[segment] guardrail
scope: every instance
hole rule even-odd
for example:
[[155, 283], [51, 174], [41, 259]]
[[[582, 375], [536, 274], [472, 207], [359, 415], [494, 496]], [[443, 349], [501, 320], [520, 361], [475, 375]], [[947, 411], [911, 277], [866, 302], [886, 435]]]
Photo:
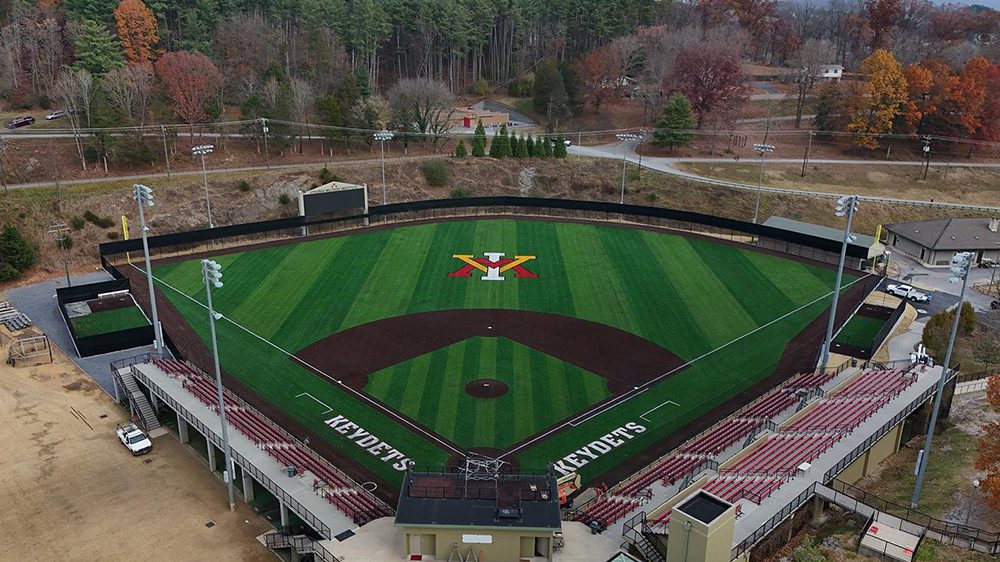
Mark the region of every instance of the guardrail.
[[[248, 473], [273, 495], [281, 501], [321, 535], [328, 539], [333, 537], [331, 529], [306, 507], [292, 497], [282, 488], [235, 450], [230, 448], [234, 463]], [[135, 367], [136, 362], [132, 362], [129, 367], [134, 377], [143, 383], [151, 393], [168, 405], [187, 423], [195, 428], [204, 435], [209, 442], [217, 446], [220, 450], [224, 450], [221, 437], [215, 431], [204, 424], [195, 416], [154, 383], [141, 371]]]
[[289, 535], [275, 530], [264, 535], [265, 546], [270, 549], [286, 548], [290, 548], [301, 554], [313, 554], [315, 558], [324, 562], [341, 562], [342, 559], [334, 555], [330, 552], [321, 544], [304, 535]]

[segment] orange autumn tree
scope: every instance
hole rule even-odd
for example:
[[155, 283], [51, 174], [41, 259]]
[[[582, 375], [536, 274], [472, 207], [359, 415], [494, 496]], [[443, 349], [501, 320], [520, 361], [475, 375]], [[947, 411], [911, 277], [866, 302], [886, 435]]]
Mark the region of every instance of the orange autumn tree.
[[[1000, 422], [993, 422], [986, 425], [982, 435], [977, 441], [978, 454], [975, 465], [976, 470], [986, 471], [986, 475], [981, 482], [981, 489], [987, 494], [987, 502], [993, 509], [1000, 509]], [[991, 376], [988, 382], [987, 395], [990, 404], [996, 410], [1000, 410], [1000, 375]]]
[[866, 80], [852, 91], [850, 106], [852, 118], [847, 127], [848, 131], [856, 134], [854, 140], [855, 144], [868, 149], [876, 149], [879, 145], [878, 136], [891, 132], [893, 121], [904, 107], [908, 99], [907, 81], [902, 66], [888, 50], [878, 49], [861, 63], [861, 72]]
[[154, 48], [159, 39], [156, 19], [151, 9], [141, 0], [122, 0], [114, 11], [114, 16], [118, 30], [118, 36], [129, 65], [151, 63], [155, 54]]

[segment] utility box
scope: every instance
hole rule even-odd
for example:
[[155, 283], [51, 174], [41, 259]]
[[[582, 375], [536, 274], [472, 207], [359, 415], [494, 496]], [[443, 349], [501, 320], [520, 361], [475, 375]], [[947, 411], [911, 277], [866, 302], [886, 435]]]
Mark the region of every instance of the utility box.
[[667, 554], [667, 562], [712, 562], [730, 559], [735, 527], [735, 505], [702, 490], [698, 490], [673, 508], [670, 525]]

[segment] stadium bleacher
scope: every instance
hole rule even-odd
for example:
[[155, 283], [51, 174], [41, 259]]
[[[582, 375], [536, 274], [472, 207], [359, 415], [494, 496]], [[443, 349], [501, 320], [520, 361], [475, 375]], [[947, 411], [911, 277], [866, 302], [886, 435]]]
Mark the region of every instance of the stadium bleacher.
[[28, 316], [20, 312], [12, 305], [9, 302], [3, 301], [0, 304], [0, 324], [3, 324], [8, 331], [15, 332], [29, 327], [33, 324]]
[[[351, 518], [357, 524], [363, 524], [373, 519], [392, 514], [388, 508], [375, 500], [366, 492], [361, 492], [349, 479], [320, 457], [294, 439], [255, 410], [246, 405], [224, 388], [224, 401], [228, 423], [233, 426], [284, 467], [292, 467], [297, 477], [304, 477], [307, 471], [313, 475], [313, 488], [332, 504]], [[153, 363], [164, 372], [179, 379], [186, 390], [215, 412], [218, 408], [217, 391], [214, 382], [206, 375], [186, 362], [173, 359], [156, 359]]]

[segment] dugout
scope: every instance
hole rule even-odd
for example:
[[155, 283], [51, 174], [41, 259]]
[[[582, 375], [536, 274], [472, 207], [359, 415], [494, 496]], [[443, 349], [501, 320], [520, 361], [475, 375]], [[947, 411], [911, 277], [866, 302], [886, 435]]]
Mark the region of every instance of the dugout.
[[467, 472], [417, 472], [411, 468], [404, 477], [394, 526], [402, 530], [404, 556], [412, 560], [426, 557], [441, 560], [463, 559], [468, 561], [515, 562], [522, 560], [552, 560], [561, 532], [561, 521], [556, 480], [551, 474], [499, 473], [483, 479]]
[[[125, 278], [56, 289], [56, 295], [59, 311], [71, 336], [78, 355], [85, 357], [138, 347], [152, 343], [155, 337], [152, 324], [132, 296], [129, 279]], [[94, 315], [105, 315], [104, 322], [91, 322], [92, 328], [83, 328], [84, 324], [81, 320]]]

